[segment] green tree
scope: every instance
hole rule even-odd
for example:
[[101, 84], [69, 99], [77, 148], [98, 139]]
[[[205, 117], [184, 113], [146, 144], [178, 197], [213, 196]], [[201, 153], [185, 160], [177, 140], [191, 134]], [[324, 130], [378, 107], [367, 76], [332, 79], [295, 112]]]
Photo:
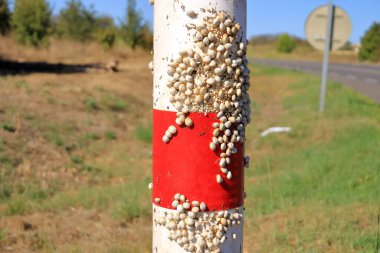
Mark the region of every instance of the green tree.
[[96, 25], [96, 14], [92, 7], [88, 8], [79, 0], [68, 0], [66, 8], [62, 9], [57, 19], [56, 24], [56, 31], [59, 37], [64, 37], [78, 41], [86, 41], [92, 39], [95, 31]]
[[100, 30], [114, 29], [115, 27], [114, 21], [112, 17], [108, 16], [97, 16], [96, 19], [96, 27], [99, 31]]
[[139, 43], [144, 49], [151, 50], [153, 47], [153, 34], [148, 24], [146, 24], [141, 28], [140, 33], [140, 43]]
[[277, 43], [276, 41], [278, 51], [284, 53], [291, 53], [296, 47], [296, 43], [292, 37], [287, 34], [281, 34], [277, 39]]
[[348, 41], [339, 49], [341, 50], [345, 50], [350, 51], [348, 50], [353, 50], [353, 46], [351, 42], [349, 41]]
[[105, 16], [101, 16], [96, 18], [96, 32], [98, 41], [101, 43], [104, 49], [109, 49], [113, 47], [116, 40], [116, 28], [113, 20], [112, 17]]
[[361, 39], [361, 47], [359, 53], [359, 59], [362, 61], [366, 60], [371, 61], [380, 61], [380, 23], [375, 22], [366, 32], [364, 36]]
[[141, 43], [142, 36], [141, 32], [142, 26], [143, 28], [141, 15], [136, 9], [136, 1], [134, 0], [128, 0], [127, 14], [126, 19], [126, 23], [122, 25], [123, 34], [123, 38], [127, 45], [128, 45], [134, 49], [135, 49], [135, 47]]
[[0, 0], [0, 34], [4, 35], [5, 34], [9, 31], [10, 27], [10, 25], [11, 13], [10, 13], [8, 0]]
[[47, 43], [49, 34], [51, 29], [51, 11], [49, 6], [46, 0], [16, 0], [14, 6], [14, 11], [12, 21], [13, 32], [18, 42], [25, 45], [29, 45], [37, 47]]

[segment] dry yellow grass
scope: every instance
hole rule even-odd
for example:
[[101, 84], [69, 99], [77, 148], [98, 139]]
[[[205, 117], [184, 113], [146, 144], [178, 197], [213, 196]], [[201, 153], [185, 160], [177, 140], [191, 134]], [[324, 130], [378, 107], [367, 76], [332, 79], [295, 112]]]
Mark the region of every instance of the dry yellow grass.
[[[138, 240], [132, 238], [141, 236], [130, 223], [125, 223], [130, 215], [135, 215], [135, 211], [123, 210], [124, 201], [114, 202], [108, 195], [96, 200], [98, 192], [112, 192], [116, 196], [125, 191], [123, 185], [142, 180], [146, 197], [148, 193], [145, 182], [150, 175], [151, 157], [150, 145], [137, 139], [134, 132], [137, 127], [149, 124], [151, 116], [151, 86], [152, 78], [146, 64], [152, 59], [150, 54], [142, 50], [133, 51], [121, 45], [109, 51], [105, 51], [95, 43], [84, 45], [66, 41], [52, 41], [50, 48], [38, 50], [15, 45], [10, 38], [0, 38], [0, 59], [22, 62], [33, 62], [79, 64], [99, 64], [104, 66], [112, 59], [120, 60], [120, 71], [116, 73], [91, 68], [77, 73], [32, 73], [4, 75], [0, 77], [0, 125], [6, 124], [16, 128], [14, 132], [0, 130], [0, 197], [0, 251], [23, 252], [30, 250], [41, 252], [107, 252], [124, 248], [141, 248], [142, 244], [149, 245], [146, 235]], [[40, 201], [51, 200], [45, 207], [35, 205], [34, 200]], [[81, 208], [86, 201], [79, 196], [83, 190], [87, 195], [87, 208]], [[24, 229], [23, 222], [33, 224], [31, 229]], [[148, 224], [146, 218], [132, 223]], [[149, 230], [150, 226], [142, 226], [141, 231]], [[148, 205], [150, 201], [144, 200], [144, 205]], [[11, 180], [10, 184], [2, 184], [6, 181]], [[95, 192], [85, 192], [93, 188]], [[131, 243], [127, 238], [133, 239]]]
[[143, 58], [148, 55], [143, 49], [137, 49], [134, 51], [120, 43], [116, 43], [115, 47], [110, 50], [104, 50], [97, 42], [79, 43], [74, 43], [70, 41], [52, 38], [49, 46], [45, 48], [37, 49], [30, 47], [26, 47], [16, 44], [15, 43], [12, 37], [0, 37], [0, 59], [10, 59], [22, 62], [29, 62], [38, 61], [54, 63], [78, 63], [82, 64], [91, 63], [101, 63], [105, 64], [112, 59], [117, 59], [125, 62], [129, 60]]

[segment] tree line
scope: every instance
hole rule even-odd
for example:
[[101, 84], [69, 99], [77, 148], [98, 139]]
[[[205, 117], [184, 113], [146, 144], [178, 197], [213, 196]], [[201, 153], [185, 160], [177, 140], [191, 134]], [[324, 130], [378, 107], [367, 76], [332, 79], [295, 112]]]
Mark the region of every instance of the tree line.
[[129, 0], [127, 6], [125, 18], [118, 26], [110, 16], [98, 15], [92, 6], [86, 7], [81, 0], [67, 0], [65, 7], [60, 11], [58, 15], [53, 16], [51, 8], [47, 0], [15, 0], [13, 11], [10, 10], [9, 4], [9, 0], [0, 0], [0, 35], [12, 34], [17, 42], [23, 45], [37, 47], [42, 47], [48, 45], [51, 36], [68, 39], [81, 42], [94, 41], [99, 41], [105, 49], [109, 49], [113, 47], [116, 41], [120, 39], [132, 48], [141, 47], [145, 49], [151, 49], [153, 45], [153, 37], [150, 26], [144, 21], [141, 13], [136, 10], [136, 0]]
[[[358, 56], [359, 60], [362, 61], [380, 62], [380, 22], [374, 22], [365, 33], [361, 39], [361, 43]], [[270, 44], [275, 42], [277, 51], [281, 53], [291, 53], [300, 45], [305, 42], [300, 39], [285, 33], [286, 34], [274, 35], [266, 35], [255, 37], [250, 40], [255, 44]], [[352, 44], [348, 41], [340, 50], [352, 50], [353, 48]]]

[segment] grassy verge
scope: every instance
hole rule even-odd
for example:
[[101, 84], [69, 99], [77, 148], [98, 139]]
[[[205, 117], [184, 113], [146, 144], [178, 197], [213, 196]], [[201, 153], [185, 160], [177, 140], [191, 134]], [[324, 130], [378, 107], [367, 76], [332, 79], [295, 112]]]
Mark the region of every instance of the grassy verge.
[[[254, 157], [254, 166], [246, 175], [246, 190], [249, 197], [246, 202], [247, 209], [246, 222], [249, 232], [246, 236], [248, 247], [260, 252], [376, 252], [377, 220], [380, 204], [380, 107], [366, 98], [336, 83], [329, 83], [325, 115], [317, 112], [319, 88], [319, 80], [309, 75], [298, 72], [260, 66], [253, 66], [256, 79], [254, 85], [256, 104], [254, 122], [248, 131], [250, 151]], [[273, 135], [263, 138], [258, 137], [261, 130], [272, 126], [290, 126], [294, 130], [290, 133]]]
[[[246, 150], [253, 157], [251, 167], [246, 173], [245, 189], [247, 193], [245, 224], [245, 252], [309, 252], [351, 252], [374, 253], [376, 245], [377, 221], [380, 205], [380, 107], [366, 98], [336, 83], [329, 83], [326, 102], [326, 113], [318, 114], [319, 79], [299, 72], [263, 66], [253, 66], [252, 95], [253, 122], [247, 130]], [[71, 102], [61, 106], [62, 98], [52, 104], [48, 101], [50, 111], [54, 109], [61, 118], [51, 116], [46, 124], [41, 115], [24, 115], [22, 122], [29, 127], [25, 127], [13, 116], [25, 111], [18, 104], [4, 105], [5, 113], [0, 114], [1, 123], [0, 134], [0, 221], [40, 215], [48, 220], [51, 213], [62, 218], [63, 223], [73, 223], [74, 216], [66, 215], [72, 210], [96, 210], [115, 221], [125, 222], [124, 235], [119, 237], [109, 234], [108, 240], [112, 240], [112, 247], [105, 246], [98, 252], [132, 252], [137, 253], [149, 251], [150, 221], [150, 193], [146, 186], [150, 180], [151, 156], [151, 128], [147, 114], [142, 114], [143, 109], [150, 110], [150, 106], [140, 102], [140, 111], [134, 110], [139, 101], [131, 98], [126, 91], [121, 97], [100, 91], [73, 93]], [[91, 241], [82, 236], [69, 246], [60, 243], [60, 239], [54, 237], [54, 227], [39, 231], [27, 245], [34, 245], [35, 252], [45, 252], [38, 248], [50, 249], [50, 244], [57, 248], [56, 252], [87, 252], [91, 245], [97, 245], [98, 240]], [[288, 126], [293, 128], [291, 133], [270, 135], [264, 138], [259, 137], [260, 132], [272, 126]], [[8, 245], [10, 238], [15, 235], [12, 226], [0, 228], [0, 244]], [[23, 146], [26, 140], [37, 146], [39, 151], [32, 157]], [[114, 225], [110, 231], [120, 229], [120, 225]], [[55, 86], [48, 86], [47, 91], [53, 90]], [[43, 170], [48, 164], [52, 170]], [[84, 218], [88, 225], [94, 223]], [[31, 98], [25, 93], [25, 99]], [[47, 158], [39, 160], [47, 154]]]
[[71, 207], [80, 207], [88, 209], [94, 208], [99, 209], [109, 210], [111, 214], [118, 218], [122, 218], [128, 221], [128, 220], [149, 214], [150, 204], [149, 195], [146, 189], [150, 179], [146, 178], [147, 179], [136, 182], [132, 182], [115, 186], [101, 187], [81, 188], [72, 192], [60, 192], [49, 198], [43, 197], [31, 197], [30, 194], [18, 195], [8, 202], [7, 208], [3, 214], [9, 216], [17, 214], [28, 214], [39, 211], [45, 212], [54, 211], [56, 212], [65, 210]]

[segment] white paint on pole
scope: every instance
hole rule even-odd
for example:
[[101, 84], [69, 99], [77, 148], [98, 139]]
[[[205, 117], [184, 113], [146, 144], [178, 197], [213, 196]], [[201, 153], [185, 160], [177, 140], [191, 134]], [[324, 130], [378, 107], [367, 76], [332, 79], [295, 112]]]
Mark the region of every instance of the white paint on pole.
[[[189, 49], [196, 49], [193, 36], [196, 32], [187, 28], [188, 24], [202, 24], [203, 18], [211, 14], [200, 10], [214, 9], [217, 11], [223, 11], [235, 18], [236, 22], [240, 23], [241, 27], [240, 34], [246, 35], [246, 0], [230, 0], [226, 1], [216, 0], [167, 0], [163, 1], [155, 1], [154, 6], [154, 78], [153, 101], [153, 108], [161, 110], [176, 111], [176, 110], [169, 100], [170, 95], [167, 86], [169, 78], [167, 73], [169, 61], [177, 59], [181, 51]], [[191, 18], [186, 13], [191, 10], [197, 14], [196, 18]]]
[[325, 98], [326, 90], [328, 75], [329, 55], [331, 48], [331, 43], [333, 27], [334, 13], [334, 7], [332, 1], [333, 0], [330, 0], [328, 4], [328, 19], [326, 33], [325, 46], [323, 60], [322, 72], [321, 81], [320, 102], [319, 111], [323, 112], [325, 108]]
[[[157, 110], [171, 111], [173, 112], [177, 111], [169, 100], [170, 96], [167, 84], [170, 77], [168, 73], [168, 66], [171, 61], [177, 59], [181, 51], [190, 49], [197, 50], [194, 41], [194, 30], [188, 29], [186, 25], [193, 24], [198, 25], [203, 22], [203, 18], [210, 15], [206, 10], [222, 11], [234, 18], [237, 23], [241, 25], [240, 35], [246, 38], [246, 15], [247, 5], [246, 0], [170, 0], [161, 1], [159, 0], [154, 2], [154, 69], [153, 108]], [[175, 242], [168, 239], [169, 230], [163, 226], [156, 225], [154, 221], [166, 213], [175, 212], [174, 210], [163, 208], [153, 203], [153, 238], [152, 253], [183, 253], [188, 252]], [[225, 253], [241, 253], [243, 244], [243, 219], [238, 225], [228, 227], [227, 233], [227, 240], [219, 246], [220, 252]], [[196, 18], [188, 16], [187, 11], [194, 11], [196, 14]], [[199, 215], [210, 215], [212, 212], [204, 212]], [[239, 207], [239, 212], [243, 214], [243, 207]], [[230, 212], [236, 211], [236, 209], [226, 210]]]
[[[168, 239], [169, 234], [169, 230], [164, 226], [159, 225], [154, 222], [164, 215], [170, 213], [174, 214], [177, 212], [174, 210], [163, 208], [153, 204], [153, 253], [183, 253], [188, 252], [178, 245], [178, 243], [174, 241]], [[242, 240], [243, 236], [243, 219], [240, 224], [229, 227], [226, 233], [226, 242], [221, 245], [220, 249], [222, 253], [241, 253], [243, 244]], [[202, 212], [199, 217], [203, 217], [212, 213], [217, 214], [217, 212]], [[227, 211], [230, 213], [235, 213], [236, 209], [231, 209]], [[239, 207], [239, 213], [243, 213], [243, 207]], [[233, 239], [233, 235], [236, 235], [236, 239]]]

